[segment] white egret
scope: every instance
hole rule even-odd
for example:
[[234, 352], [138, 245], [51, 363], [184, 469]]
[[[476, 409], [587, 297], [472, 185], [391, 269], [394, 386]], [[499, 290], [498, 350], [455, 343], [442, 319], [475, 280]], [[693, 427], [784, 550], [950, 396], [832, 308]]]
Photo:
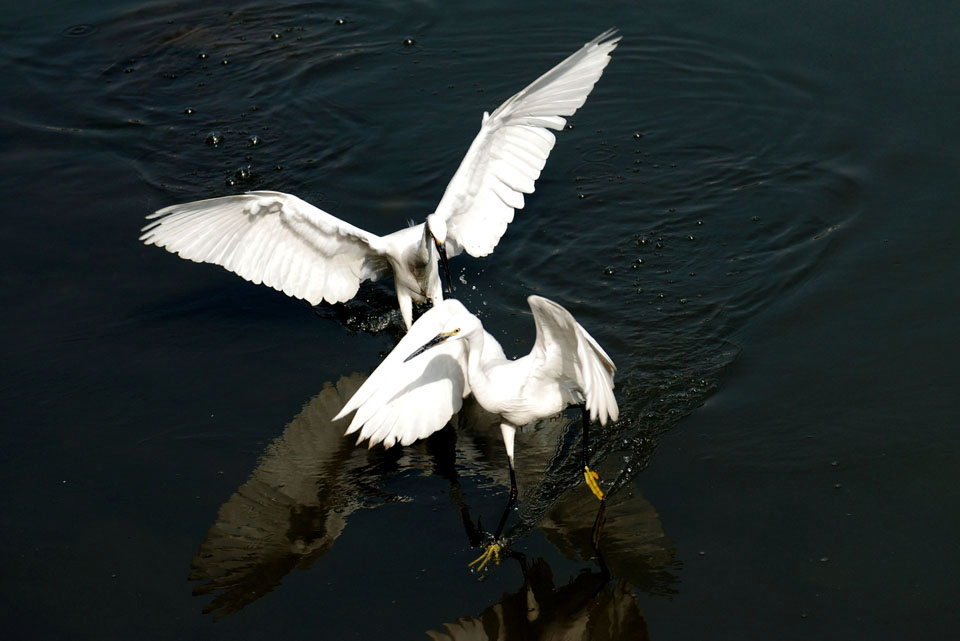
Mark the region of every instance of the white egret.
[[508, 512], [518, 496], [514, 466], [514, 438], [517, 428], [558, 413], [571, 404], [581, 406], [583, 433], [583, 473], [587, 484], [600, 501], [604, 499], [596, 473], [590, 469], [588, 455], [588, 426], [595, 419], [603, 425], [618, 418], [618, 406], [613, 393], [615, 366], [607, 354], [565, 308], [543, 297], [531, 296], [527, 298], [536, 324], [536, 342], [528, 355], [509, 361], [495, 338], [484, 330], [480, 320], [455, 299], [443, 300], [421, 317], [333, 420], [355, 414], [345, 433], [359, 432], [358, 441], [369, 440], [370, 447], [381, 442], [387, 447], [414, 442], [444, 427], [470, 392], [484, 409], [500, 417], [500, 427], [509, 462], [511, 485], [510, 499], [491, 544], [479, 559], [481, 569], [492, 557], [499, 561], [500, 537]]
[[357, 228], [292, 195], [273, 191], [260, 191], [169, 206], [152, 213], [140, 239], [194, 261], [217, 264], [256, 284], [263, 284], [312, 304], [345, 302], [355, 296], [362, 281], [379, 279], [392, 271], [401, 314], [407, 329], [411, 327], [413, 302], [442, 301], [442, 287], [436, 262], [443, 261], [449, 291], [451, 287], [447, 258], [463, 251], [480, 258], [493, 252], [516, 210], [524, 207], [524, 194], [531, 193], [556, 139], [551, 129], [558, 130], [582, 106], [603, 72], [619, 40], [615, 30], [607, 30], [499, 106], [492, 114], [484, 113], [481, 127], [436, 207], [423, 223], [381, 237]]

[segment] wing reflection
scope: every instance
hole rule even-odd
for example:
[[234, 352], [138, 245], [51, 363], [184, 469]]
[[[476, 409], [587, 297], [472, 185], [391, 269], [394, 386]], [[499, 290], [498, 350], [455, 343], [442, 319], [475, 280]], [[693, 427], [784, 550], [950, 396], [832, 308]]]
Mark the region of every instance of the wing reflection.
[[305, 568], [328, 552], [343, 530], [348, 516], [361, 507], [380, 504], [386, 499], [375, 490], [351, 479], [359, 468], [369, 465], [366, 451], [355, 447], [352, 440], [343, 438], [343, 426], [331, 424], [331, 420], [366, 378], [362, 374], [340, 378], [336, 386], [327, 383], [323, 389], [286, 428], [281, 436], [268, 447], [250, 478], [223, 505], [191, 565], [190, 580], [205, 581], [193, 591], [195, 595], [217, 594], [203, 610], [221, 616], [233, 613], [273, 590], [293, 568]]

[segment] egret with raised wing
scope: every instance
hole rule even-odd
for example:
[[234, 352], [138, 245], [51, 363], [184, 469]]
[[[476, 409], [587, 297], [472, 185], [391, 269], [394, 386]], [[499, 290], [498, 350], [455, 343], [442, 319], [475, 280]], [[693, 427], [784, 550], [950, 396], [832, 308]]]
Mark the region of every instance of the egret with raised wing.
[[149, 215], [140, 240], [147, 244], [154, 244], [193, 261], [217, 264], [256, 284], [261, 283], [312, 304], [344, 302], [353, 298], [364, 280], [376, 281], [392, 271], [402, 318], [408, 331], [412, 324], [412, 302], [438, 304], [443, 295], [437, 264], [439, 258], [445, 269], [448, 292], [451, 287], [447, 258], [464, 251], [478, 258], [492, 253], [517, 210], [524, 206], [524, 194], [531, 194], [556, 139], [551, 130], [563, 129], [566, 119], [581, 107], [599, 79], [620, 39], [613, 29], [597, 37], [499, 106], [492, 114], [484, 113], [481, 128], [446, 188], [434, 212], [424, 222], [381, 237], [347, 223], [290, 194], [273, 191], [259, 191], [169, 206]]
[[381, 442], [387, 447], [409, 444], [443, 428], [462, 405], [462, 399], [471, 393], [484, 409], [500, 416], [500, 427], [509, 462], [511, 485], [510, 499], [490, 546], [476, 562], [482, 567], [493, 558], [499, 563], [500, 538], [509, 510], [518, 497], [514, 464], [514, 436], [518, 428], [557, 413], [570, 405], [580, 405], [582, 418], [583, 468], [584, 480], [599, 500], [604, 500], [597, 474], [589, 468], [588, 433], [590, 422], [597, 420], [603, 425], [618, 418], [618, 406], [613, 393], [615, 367], [609, 356], [565, 308], [543, 297], [531, 296], [527, 298], [536, 324], [536, 342], [528, 355], [509, 361], [495, 338], [485, 331], [480, 320], [455, 299], [443, 300], [420, 317], [407, 334], [351, 398], [334, 420], [356, 412], [345, 434], [359, 432], [358, 441], [369, 440], [370, 447]]

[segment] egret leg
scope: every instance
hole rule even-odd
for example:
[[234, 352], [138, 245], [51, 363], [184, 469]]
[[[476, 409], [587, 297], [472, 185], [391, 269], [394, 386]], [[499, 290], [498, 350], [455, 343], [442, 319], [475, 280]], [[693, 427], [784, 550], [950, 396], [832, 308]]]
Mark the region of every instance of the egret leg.
[[476, 566], [477, 571], [481, 571], [492, 560], [496, 566], [500, 564], [500, 554], [503, 550], [505, 546], [500, 539], [508, 517], [517, 499], [518, 495], [515, 472], [511, 460], [510, 473], [511, 487], [509, 500], [504, 510], [493, 538], [493, 542], [489, 544], [482, 555], [468, 564], [469, 568]]
[[580, 405], [582, 420], [582, 441], [583, 445], [582, 460], [583, 465], [585, 482], [593, 493], [600, 501], [604, 501], [604, 494], [598, 485], [599, 475], [589, 468], [589, 429], [590, 419], [585, 404]]
[[500, 564], [500, 552], [506, 547], [501, 541], [501, 536], [510, 513], [518, 497], [518, 490], [514, 465], [513, 448], [514, 427], [503, 423], [501, 429], [508, 455], [511, 488], [509, 498], [494, 535], [494, 541], [488, 545], [484, 553], [468, 565], [480, 571], [492, 560], [496, 566]]

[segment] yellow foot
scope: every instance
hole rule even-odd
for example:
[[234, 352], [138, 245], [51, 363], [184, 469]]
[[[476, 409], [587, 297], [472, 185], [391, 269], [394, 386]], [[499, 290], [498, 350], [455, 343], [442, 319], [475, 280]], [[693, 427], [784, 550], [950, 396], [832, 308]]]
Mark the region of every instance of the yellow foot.
[[477, 565], [476, 570], [481, 572], [492, 558], [496, 566], [500, 564], [500, 552], [503, 548], [503, 545], [495, 542], [488, 545], [485, 552], [479, 557], [467, 565], [470, 567]]
[[586, 483], [596, 497], [603, 502], [604, 498], [604, 494], [597, 483], [599, 476], [596, 472], [592, 471], [588, 466], [584, 466], [584, 476]]

